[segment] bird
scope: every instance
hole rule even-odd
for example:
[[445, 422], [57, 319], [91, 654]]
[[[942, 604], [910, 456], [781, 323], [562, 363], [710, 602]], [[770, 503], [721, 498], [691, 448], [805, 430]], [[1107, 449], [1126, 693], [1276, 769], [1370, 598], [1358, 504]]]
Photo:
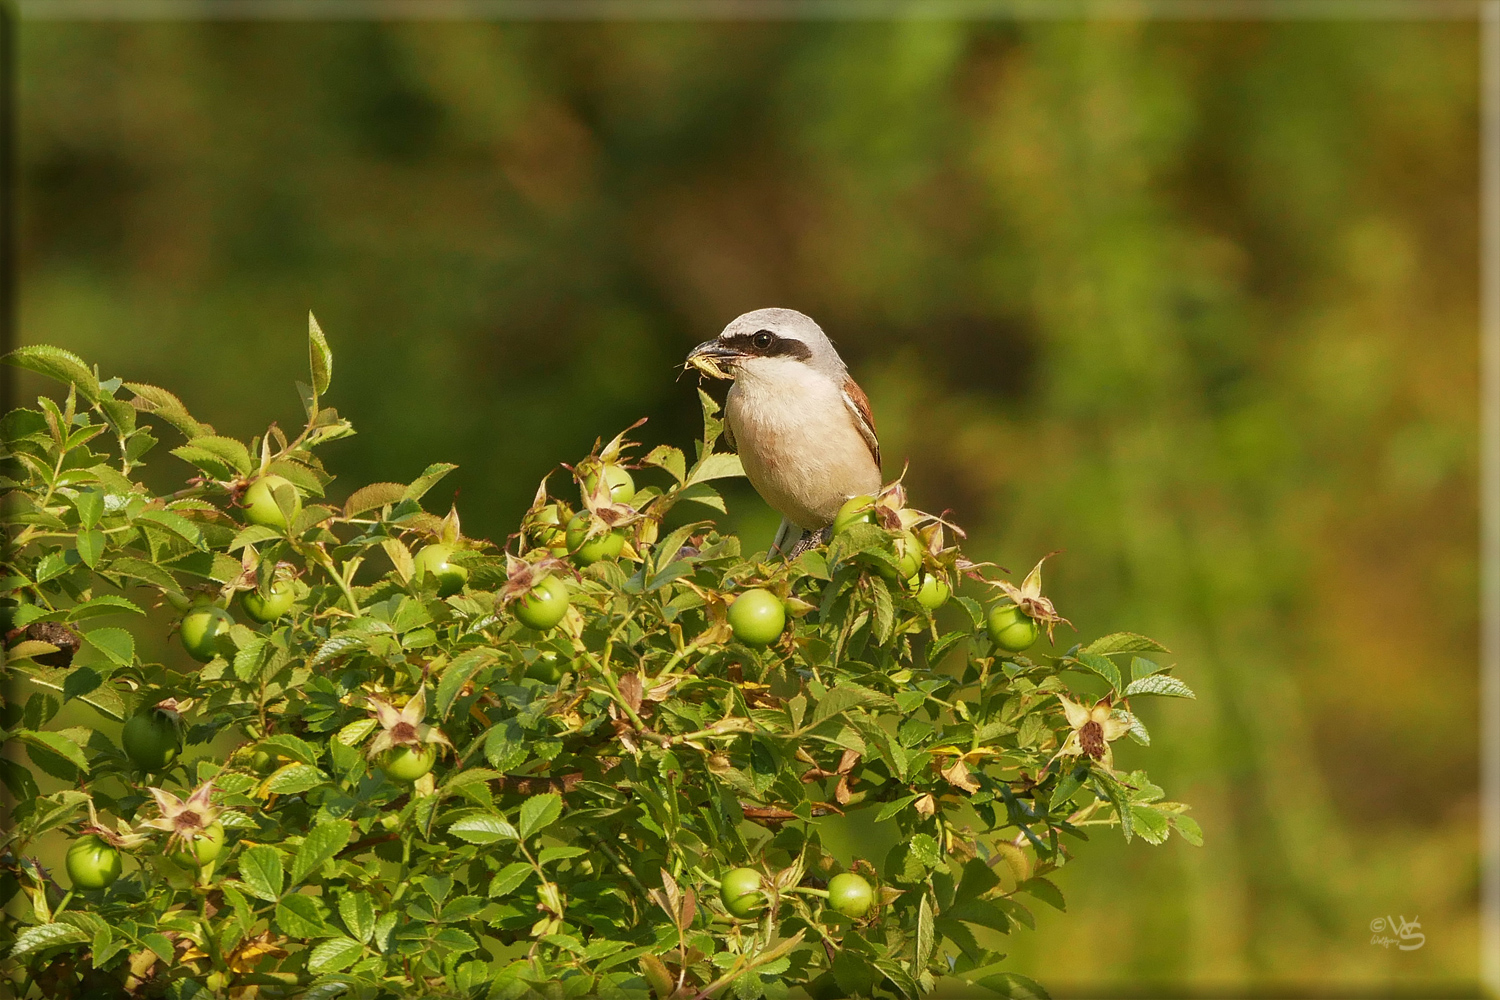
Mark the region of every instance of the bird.
[[732, 379], [725, 406], [726, 436], [739, 454], [746, 476], [759, 495], [784, 518], [770, 549], [792, 558], [809, 548], [827, 541], [838, 509], [852, 497], [877, 493], [881, 485], [880, 446], [870, 403], [822, 328], [807, 315], [789, 308], [765, 308], [748, 312], [731, 321], [715, 339], [700, 344], [689, 353], [686, 365], [714, 377]]

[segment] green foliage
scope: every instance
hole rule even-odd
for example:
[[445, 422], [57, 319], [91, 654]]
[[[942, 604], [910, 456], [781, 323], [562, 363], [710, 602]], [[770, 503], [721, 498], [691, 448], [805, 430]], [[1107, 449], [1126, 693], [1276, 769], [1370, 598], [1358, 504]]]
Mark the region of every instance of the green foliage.
[[[214, 434], [166, 390], [103, 379], [66, 350], [23, 347], [7, 360], [65, 382], [68, 394], [4, 416], [7, 682], [25, 696], [4, 706], [4, 738], [23, 744], [36, 771], [5, 759], [0, 777], [20, 802], [5, 832], [4, 888], [6, 970], [19, 995], [77, 992], [85, 978], [182, 997], [257, 987], [261, 995], [509, 997], [565, 994], [776, 997], [801, 984], [817, 995], [920, 996], [949, 974], [1012, 996], [1041, 995], [1035, 983], [997, 968], [996, 935], [1034, 922], [1025, 899], [1064, 907], [1050, 878], [1093, 825], [1160, 844], [1172, 829], [1197, 844], [1199, 828], [1141, 772], [1113, 772], [1108, 742], [1126, 733], [1150, 740], [1126, 697], [1192, 693], [1144, 654], [1162, 645], [1124, 632], [1056, 656], [1007, 654], [990, 645], [981, 603], [958, 595], [960, 627], [947, 631], [892, 575], [897, 539], [919, 539], [925, 573], [985, 582], [937, 519], [906, 507], [899, 484], [880, 495], [877, 522], [856, 525], [794, 563], [750, 555], [709, 521], [682, 521], [683, 503], [723, 510], [713, 482], [738, 473], [737, 458], [712, 450], [720, 425], [708, 396], [697, 460], [660, 445], [635, 466], [658, 479], [621, 502], [601, 485], [575, 513], [544, 486], [507, 550], [463, 535], [456, 509], [438, 518], [420, 500], [452, 466], [433, 464], [414, 483], [365, 485], [336, 506], [315, 448], [354, 431], [324, 402], [333, 356], [314, 322], [305, 428], [291, 440], [275, 426], [248, 444]], [[147, 604], [229, 606], [291, 582], [292, 607], [259, 628], [234, 619], [169, 663], [143, 662], [133, 633]], [[127, 873], [103, 891], [68, 894], [27, 851], [60, 834], [101, 837], [125, 851]], [[155, 773], [141, 772], [100, 728], [48, 726], [75, 701], [116, 722], [144, 713], [180, 729], [188, 748]], [[774, 594], [792, 620], [765, 649], [735, 642], [727, 607], [750, 588]], [[825, 845], [825, 828], [860, 810], [900, 832], [888, 857], [839, 859]], [[195, 469], [182, 490], [159, 497], [131, 479], [160, 432], [188, 438], [170, 453]], [[570, 602], [557, 627], [539, 633], [518, 621], [513, 608], [546, 579], [565, 581]], [[547, 547], [570, 519], [586, 537], [623, 536], [620, 558], [562, 561]], [[760, 872], [767, 905], [741, 920], [720, 903], [719, 878], [734, 867]], [[241, 500], [254, 480], [282, 476], [274, 497], [288, 524], [247, 523]], [[579, 475], [627, 461], [634, 445], [623, 434], [578, 463]], [[873, 907], [852, 918], [828, 903], [830, 881], [837, 891], [873, 886]], [[466, 573], [454, 591], [412, 555], [428, 545]], [[218, 823], [227, 839], [198, 866], [183, 844]], [[425, 757], [437, 751], [436, 767], [390, 768], [390, 754]], [[1105, 696], [1075, 702], [1064, 676], [1084, 687]], [[1024, 586], [1041, 607], [1039, 566]]]

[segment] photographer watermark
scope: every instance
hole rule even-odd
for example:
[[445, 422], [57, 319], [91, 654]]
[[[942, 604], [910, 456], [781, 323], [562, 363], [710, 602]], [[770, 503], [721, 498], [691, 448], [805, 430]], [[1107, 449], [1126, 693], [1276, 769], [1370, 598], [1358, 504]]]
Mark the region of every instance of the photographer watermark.
[[1388, 916], [1374, 918], [1370, 923], [1371, 936], [1370, 943], [1387, 949], [1395, 943], [1401, 951], [1411, 951], [1419, 949], [1425, 944], [1425, 936], [1422, 932], [1418, 917], [1414, 916], [1409, 922], [1403, 915], [1393, 919]]

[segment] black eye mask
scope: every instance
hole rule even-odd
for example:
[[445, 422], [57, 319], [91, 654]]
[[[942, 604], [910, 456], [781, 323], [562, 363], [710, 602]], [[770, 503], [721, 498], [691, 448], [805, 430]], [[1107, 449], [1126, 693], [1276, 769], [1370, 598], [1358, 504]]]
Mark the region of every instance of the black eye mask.
[[812, 350], [803, 342], [797, 339], [782, 337], [765, 329], [754, 333], [739, 333], [721, 338], [721, 343], [726, 347], [748, 356], [763, 357], [792, 357], [799, 360], [809, 360]]

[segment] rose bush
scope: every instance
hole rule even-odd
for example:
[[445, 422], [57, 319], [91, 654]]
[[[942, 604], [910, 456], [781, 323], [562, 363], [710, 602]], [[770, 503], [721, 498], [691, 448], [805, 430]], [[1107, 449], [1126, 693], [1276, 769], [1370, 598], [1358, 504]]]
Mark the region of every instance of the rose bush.
[[[906, 506], [898, 484], [796, 563], [749, 554], [702, 516], [725, 510], [714, 481], [741, 473], [736, 456], [717, 451], [717, 407], [703, 395], [705, 432], [693, 458], [666, 444], [639, 455], [623, 434], [569, 469], [581, 493], [542, 486], [519, 531], [502, 545], [463, 536], [456, 509], [438, 517], [422, 501], [452, 466], [436, 463], [411, 482], [366, 484], [335, 504], [317, 447], [354, 431], [325, 401], [333, 359], [314, 322], [303, 430], [290, 439], [275, 425], [248, 444], [216, 433], [163, 388], [108, 379], [56, 347], [23, 347], [8, 362], [60, 380], [67, 392], [4, 416], [6, 698], [3, 737], [27, 753], [0, 761], [0, 777], [13, 798], [0, 863], [5, 974], [15, 995], [486, 997], [783, 995], [800, 985], [816, 996], [921, 996], [952, 976], [1020, 997], [1042, 989], [1002, 965], [996, 936], [1032, 924], [1030, 904], [1063, 905], [1050, 873], [1067, 862], [1091, 826], [1160, 844], [1172, 829], [1197, 844], [1199, 828], [1140, 771], [1114, 770], [1112, 739], [1150, 740], [1130, 700], [1192, 692], [1152, 657], [1164, 647], [1135, 633], [1112, 634], [1055, 654], [1006, 652], [986, 632], [987, 602], [1008, 602], [1048, 633], [1061, 620], [1041, 593], [1040, 565], [1018, 589], [961, 556], [954, 527]], [[898, 846], [878, 857], [842, 857], [825, 845], [827, 827], [861, 811]], [[162, 434], [182, 438], [169, 453], [192, 469], [181, 490], [157, 496], [134, 478]], [[787, 624], [736, 642], [730, 606], [754, 590], [781, 601]], [[76, 884], [35, 857], [38, 846], [85, 840], [96, 861]], [[159, 663], [136, 643], [153, 604], [187, 620]], [[761, 895], [726, 909], [720, 883], [730, 872]]]

